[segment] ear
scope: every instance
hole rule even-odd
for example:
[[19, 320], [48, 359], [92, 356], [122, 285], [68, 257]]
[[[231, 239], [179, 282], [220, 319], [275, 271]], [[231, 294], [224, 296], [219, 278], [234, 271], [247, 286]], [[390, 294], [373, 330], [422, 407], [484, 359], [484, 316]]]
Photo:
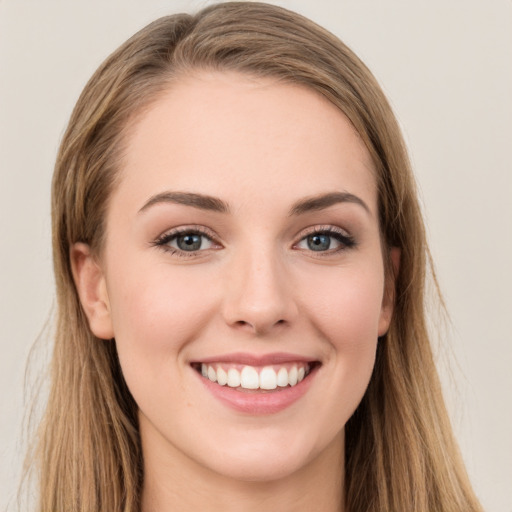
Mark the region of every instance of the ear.
[[380, 337], [386, 334], [389, 328], [394, 310], [395, 300], [395, 292], [396, 280], [399, 271], [401, 252], [399, 248], [393, 246], [390, 250], [389, 256], [391, 263], [391, 269], [386, 274], [386, 279], [384, 292], [378, 329], [378, 336]]
[[88, 319], [89, 325], [91, 330], [95, 336], [101, 339], [112, 339], [114, 335], [110, 311], [110, 307], [104, 274], [97, 260], [91, 252], [90, 248], [87, 244], [81, 243], [75, 243], [70, 250], [70, 258], [74, 281], [78, 292], [81, 304]]

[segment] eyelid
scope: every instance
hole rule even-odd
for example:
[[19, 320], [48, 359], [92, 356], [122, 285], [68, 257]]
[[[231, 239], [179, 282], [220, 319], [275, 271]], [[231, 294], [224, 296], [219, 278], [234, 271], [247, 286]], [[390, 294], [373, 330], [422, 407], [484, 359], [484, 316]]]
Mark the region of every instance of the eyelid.
[[[215, 232], [203, 225], [183, 225], [164, 231], [150, 244], [174, 255], [182, 257], [197, 257], [211, 250], [216, 250], [223, 247], [218, 238]], [[296, 237], [296, 241], [293, 245], [294, 249], [309, 252], [313, 251], [297, 247], [303, 240], [309, 236], [316, 234], [323, 234], [335, 238], [341, 245], [340, 247], [319, 251], [314, 255], [317, 257], [328, 256], [351, 248], [357, 245], [354, 238], [347, 230], [335, 225], [316, 225], [303, 229]], [[198, 234], [207, 238], [211, 241], [214, 247], [192, 251], [184, 251], [178, 248], [168, 245], [170, 241], [183, 234]]]
[[[316, 234], [324, 234], [335, 238], [342, 244], [341, 247], [334, 249], [329, 249], [325, 251], [319, 251], [314, 255], [319, 257], [331, 255], [340, 251], [346, 250], [356, 246], [356, 240], [347, 230], [335, 225], [316, 225], [305, 229], [297, 235], [297, 240], [292, 247], [299, 249], [297, 247], [306, 237]], [[306, 251], [310, 253], [315, 251]]]
[[[155, 239], [151, 244], [152, 245], [165, 251], [178, 256], [191, 257], [195, 257], [212, 249], [215, 250], [221, 248], [222, 246], [218, 240], [219, 237], [210, 229], [204, 226], [198, 225], [185, 225], [166, 230]], [[168, 246], [169, 242], [179, 236], [186, 234], [197, 234], [207, 238], [217, 247], [213, 247], [196, 251], [184, 251], [174, 247]]]
[[216, 234], [210, 229], [204, 226], [200, 225], [184, 225], [180, 226], [166, 230], [156, 237], [155, 242], [156, 244], [164, 239], [186, 233], [195, 233], [199, 234], [204, 235], [213, 240], [217, 238]]
[[327, 234], [332, 233], [338, 234], [349, 239], [353, 238], [351, 234], [347, 230], [335, 225], [329, 224], [323, 225], [316, 225], [308, 227], [300, 231], [296, 237], [299, 241], [308, 236], [314, 234], [323, 233]]

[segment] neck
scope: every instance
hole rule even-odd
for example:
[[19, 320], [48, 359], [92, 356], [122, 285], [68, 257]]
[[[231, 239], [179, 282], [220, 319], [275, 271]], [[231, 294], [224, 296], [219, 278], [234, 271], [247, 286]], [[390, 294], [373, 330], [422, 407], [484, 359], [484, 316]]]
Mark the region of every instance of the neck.
[[330, 445], [314, 459], [295, 472], [277, 480], [267, 481], [247, 481], [237, 480], [217, 473], [196, 463], [180, 452], [173, 451], [172, 457], [168, 457], [161, 451], [152, 449], [143, 442], [144, 462], [144, 483], [142, 497], [142, 512], [171, 512], [187, 510], [207, 510], [213, 512], [237, 512], [241, 510], [245, 512], [254, 512], [264, 510], [278, 510], [282, 512], [321, 510], [325, 512], [343, 512], [343, 470], [344, 450], [343, 433], [340, 433]]

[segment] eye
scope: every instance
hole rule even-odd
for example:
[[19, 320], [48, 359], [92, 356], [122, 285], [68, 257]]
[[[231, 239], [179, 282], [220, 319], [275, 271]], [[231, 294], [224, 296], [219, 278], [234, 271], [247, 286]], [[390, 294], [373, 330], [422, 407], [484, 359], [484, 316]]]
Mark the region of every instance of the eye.
[[211, 248], [211, 241], [205, 235], [196, 233], [185, 233], [174, 236], [174, 238], [168, 242], [169, 247], [174, 247], [184, 251], [197, 251], [201, 249]]
[[315, 251], [324, 251], [330, 249], [332, 241], [332, 237], [326, 234], [314, 234], [306, 237], [305, 239], [308, 249]]
[[314, 231], [301, 239], [295, 247], [299, 249], [317, 252], [335, 252], [355, 246], [355, 240], [349, 235], [340, 230], [332, 228], [326, 229], [321, 228]]
[[212, 236], [203, 232], [199, 229], [193, 229], [187, 228], [185, 229], [179, 229], [168, 232], [159, 237], [154, 243], [154, 245], [179, 256], [191, 255], [198, 252], [214, 248], [219, 248], [219, 245], [214, 242]]

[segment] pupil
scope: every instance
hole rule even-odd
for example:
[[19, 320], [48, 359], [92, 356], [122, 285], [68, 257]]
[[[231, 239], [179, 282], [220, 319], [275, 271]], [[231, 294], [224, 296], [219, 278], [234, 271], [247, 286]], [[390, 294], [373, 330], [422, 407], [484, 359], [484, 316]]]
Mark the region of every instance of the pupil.
[[308, 236], [308, 245], [311, 250], [315, 251], [319, 251], [328, 250], [330, 246], [330, 236], [323, 234], [316, 234]]
[[201, 245], [201, 235], [195, 234], [186, 234], [188, 235], [183, 235], [177, 238], [177, 244], [180, 249], [187, 251], [192, 251], [200, 249]]

